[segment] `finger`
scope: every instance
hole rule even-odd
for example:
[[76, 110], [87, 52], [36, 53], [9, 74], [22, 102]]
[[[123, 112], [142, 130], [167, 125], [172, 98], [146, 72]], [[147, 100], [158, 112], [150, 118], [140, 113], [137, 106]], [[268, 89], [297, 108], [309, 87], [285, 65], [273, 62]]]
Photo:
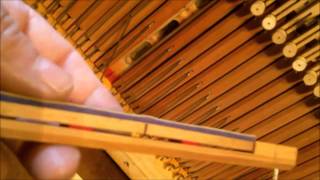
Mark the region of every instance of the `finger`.
[[[42, 56], [52, 59], [55, 63], [59, 63], [65, 70], [71, 74], [73, 81], [74, 88], [69, 99], [71, 102], [78, 103], [82, 104], [94, 91], [100, 84], [95, 76], [89, 68], [83, 59], [74, 49], [70, 50], [69, 44], [58, 34], [52, 28], [42, 17], [29, 7], [20, 1], [10, 1], [10, 3], [6, 3], [6, 7], [10, 7], [10, 13], [14, 15], [21, 26], [27, 26], [27, 33], [31, 38], [32, 42], [37, 49], [40, 54], [45, 54]], [[114, 107], [118, 103], [111, 103]], [[112, 99], [109, 104], [114, 101]], [[20, 10], [22, 11], [17, 11], [16, 9]], [[109, 101], [106, 98], [105, 101]], [[23, 21], [28, 21], [27, 23]]]
[[1, 88], [9, 91], [27, 95], [36, 97], [40, 97], [50, 99], [61, 99], [67, 96], [72, 88], [71, 77], [59, 67], [46, 58], [39, 55], [37, 51], [33, 48], [32, 44], [26, 35], [20, 31], [19, 27], [11, 17], [3, 6], [1, 6], [1, 52]]
[[68, 99], [69, 101], [80, 104], [85, 104], [89, 106], [96, 107], [118, 111], [123, 110], [115, 98], [111, 93], [111, 92], [106, 89], [97, 78], [89, 67], [85, 64], [83, 59], [77, 51], [73, 51], [63, 64], [63, 68], [72, 76], [73, 82], [74, 87]]
[[71, 75], [73, 81], [72, 83], [74, 88], [73, 89], [68, 99], [68, 101], [75, 102], [73, 103], [83, 104], [85, 100], [100, 84], [99, 80], [96, 77], [90, 69], [85, 63], [84, 59], [82, 58], [80, 54], [75, 51], [72, 51], [62, 66], [63, 69]]
[[111, 110], [114, 111], [122, 111], [122, 108], [114, 97], [105, 87], [101, 85], [102, 86], [98, 86], [93, 92], [86, 100], [84, 103], [84, 104], [88, 106], [93, 107]]
[[70, 179], [77, 170], [78, 163], [74, 163], [80, 161], [80, 154], [79, 150], [72, 147], [61, 145], [32, 144], [28, 144], [27, 147], [22, 148], [26, 150], [20, 155], [24, 162], [28, 171], [35, 177], [39, 179]]
[[[1, 49], [0, 53], [1, 57], [1, 89], [31, 96], [40, 97], [48, 99], [63, 99], [68, 95], [72, 88], [72, 81], [70, 76], [59, 67], [46, 58], [40, 56], [32, 46], [32, 44], [25, 34], [20, 31], [19, 27], [9, 15], [5, 9], [1, 5], [1, 16], [0, 20], [1, 26]], [[21, 149], [29, 161], [23, 161], [27, 166], [33, 176], [40, 179], [45, 179], [49, 177], [57, 179], [62, 179], [74, 173], [79, 161], [80, 156], [78, 150], [74, 148], [66, 146], [62, 146], [56, 147], [55, 145], [49, 146], [35, 146], [30, 149]]]
[[29, 19], [29, 13], [28, 9], [23, 6], [21, 6], [21, 4], [20, 0], [16, 0], [12, 1], [3, 1], [1, 5], [8, 10], [8, 12], [10, 15], [15, 21], [18, 25], [20, 30], [25, 33], [27, 31]]
[[4, 5], [8, 10], [10, 15], [16, 20], [19, 25], [30, 39], [36, 50], [44, 57], [49, 59], [58, 64], [63, 63], [70, 53], [73, 49], [71, 45], [58, 33], [48, 24], [44, 18], [40, 16], [40, 15], [27, 5], [21, 1], [15, 0], [17, 1], [5, 1]]

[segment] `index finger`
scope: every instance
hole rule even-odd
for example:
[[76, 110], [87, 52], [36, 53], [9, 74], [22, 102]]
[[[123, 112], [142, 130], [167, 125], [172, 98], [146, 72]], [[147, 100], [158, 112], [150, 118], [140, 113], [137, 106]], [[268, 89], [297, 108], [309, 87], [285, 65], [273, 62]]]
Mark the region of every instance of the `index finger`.
[[30, 39], [35, 48], [38, 52], [40, 54], [44, 57], [53, 61], [59, 64], [63, 64], [66, 59], [73, 49], [71, 45], [46, 22], [47, 21], [26, 4], [19, 0], [20, 1], [5, 1], [3, 4], [8, 10], [12, 18], [19, 24], [21, 29]]

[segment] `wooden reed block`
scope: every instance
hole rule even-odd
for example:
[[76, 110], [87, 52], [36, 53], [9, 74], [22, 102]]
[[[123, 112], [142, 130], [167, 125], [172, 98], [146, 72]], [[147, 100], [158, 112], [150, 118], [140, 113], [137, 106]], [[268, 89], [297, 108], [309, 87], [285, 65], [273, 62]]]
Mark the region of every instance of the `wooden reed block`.
[[[28, 105], [18, 104], [7, 102], [1, 102], [1, 115], [5, 116], [14, 117], [18, 112], [23, 118], [32, 119], [36, 119], [40, 121], [49, 123], [52, 122], [75, 125], [84, 127], [88, 127], [107, 130], [113, 130], [123, 132], [134, 132], [144, 134], [144, 123], [126, 121], [118, 120], [114, 118], [102, 118], [96, 115], [83, 114], [75, 112], [61, 110], [34, 106]], [[63, 116], [65, 118], [60, 118]]]
[[186, 130], [173, 128], [171, 127], [166, 127], [153, 124], [148, 124], [148, 135], [167, 138], [173, 139], [182, 140], [198, 143], [201, 143], [206, 145], [219, 146], [221, 145], [221, 147], [234, 149], [246, 151], [253, 151], [254, 149], [254, 143], [251, 141], [237, 139], [224, 137], [220, 136], [206, 134], [188, 131]]
[[126, 151], [160, 155], [164, 155], [209, 161], [213, 161], [223, 163], [262, 167], [270, 168], [289, 169], [293, 168], [296, 163], [297, 149], [292, 147], [259, 142], [256, 143], [255, 151], [252, 153], [239, 152], [212, 148], [180, 144], [169, 142], [149, 140], [149, 139], [135, 138], [109, 134], [90, 131], [83, 131], [83, 130], [67, 128], [51, 126], [40, 124], [32, 124], [25, 122], [8, 120], [4, 118], [1, 118], [1, 137], [42, 142], [66, 144], [86, 147], [107, 149], [110, 150], [114, 149]]
[[[167, 121], [148, 116], [139, 116], [113, 112], [109, 111], [103, 111], [95, 109], [90, 109], [83, 106], [53, 102], [40, 101], [35, 99], [29, 99], [25, 97], [15, 96], [8, 93], [1, 93], [2, 97], [1, 106], [1, 116], [10, 117], [24, 118], [42, 122], [43, 123], [56, 123], [65, 125], [78, 126], [96, 129], [100, 131], [111, 131], [130, 134], [140, 138], [141, 135], [154, 136], [160, 138], [168, 138], [173, 140], [190, 141], [194, 143], [236, 149], [244, 151], [254, 151], [255, 136], [243, 135], [216, 129], [212, 129], [208, 128]], [[242, 147], [242, 143], [250, 146], [246, 147]], [[168, 133], [169, 130], [172, 133]], [[237, 144], [239, 141], [239, 147]]]

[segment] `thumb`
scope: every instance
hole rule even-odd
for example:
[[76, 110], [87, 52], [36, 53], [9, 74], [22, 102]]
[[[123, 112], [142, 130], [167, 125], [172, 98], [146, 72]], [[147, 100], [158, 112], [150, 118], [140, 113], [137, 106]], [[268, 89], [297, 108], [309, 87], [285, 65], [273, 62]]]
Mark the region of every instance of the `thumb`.
[[31, 41], [24, 33], [20, 31], [18, 24], [11, 18], [7, 10], [1, 5], [0, 31], [1, 35], [1, 49], [0, 53], [1, 59], [1, 89], [8, 91], [35, 97], [38, 97], [48, 99], [63, 99], [72, 91], [72, 81], [71, 76], [64, 71], [59, 67], [49, 60], [40, 56], [33, 46]]

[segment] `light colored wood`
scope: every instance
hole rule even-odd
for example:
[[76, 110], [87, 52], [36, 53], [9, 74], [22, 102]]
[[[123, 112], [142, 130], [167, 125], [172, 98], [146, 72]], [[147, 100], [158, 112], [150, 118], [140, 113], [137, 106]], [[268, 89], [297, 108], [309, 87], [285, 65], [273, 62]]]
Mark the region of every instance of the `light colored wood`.
[[302, 54], [296, 58], [294, 62], [292, 64], [293, 69], [296, 71], [300, 72], [305, 70], [310, 62], [314, 62], [318, 61], [315, 59], [318, 58], [320, 55], [320, 44], [318, 44], [312, 48], [307, 50]]
[[262, 20], [262, 27], [266, 30], [271, 30], [275, 28], [278, 21], [292, 11], [300, 6], [308, 0], [303, 0], [299, 1], [295, 0], [291, 0], [286, 2], [278, 8], [273, 11]]
[[[282, 143], [298, 134], [302, 133], [307, 129], [313, 128], [313, 130], [307, 134], [310, 134], [316, 131], [316, 127], [319, 123], [315, 115], [316, 110], [312, 111], [312, 109], [316, 109], [320, 106], [313, 106], [311, 109], [306, 105], [302, 102], [300, 102], [284, 110], [279, 113], [274, 115], [267, 119], [248, 128], [250, 129], [243, 131], [249, 133], [256, 134], [261, 141], [265, 141], [275, 143]], [[229, 172], [229, 166], [224, 166], [221, 171], [226, 171], [221, 173], [224, 174]], [[315, 133], [311, 136], [308, 137], [312, 141], [319, 136]], [[304, 142], [302, 142], [297, 145], [300, 148], [304, 146]], [[295, 146], [295, 141], [289, 141], [291, 145]], [[215, 169], [219, 166], [212, 166], [211, 169]], [[213, 173], [209, 176], [212, 177], [212, 174], [216, 175], [220, 173]], [[298, 120], [294, 120], [302, 116], [304, 117]], [[295, 122], [287, 126], [287, 124], [293, 121]], [[283, 134], [283, 132], [287, 132], [286, 134], [281, 136], [280, 134]], [[304, 116], [302, 115], [309, 113], [308, 115]], [[297, 128], [296, 126], [300, 124]]]
[[303, 80], [305, 84], [305, 85], [310, 86], [312, 86], [316, 84], [319, 76], [319, 73], [318, 72], [310, 71], [308, 72], [304, 75]]
[[147, 139], [134, 138], [88, 131], [37, 124], [32, 124], [25, 122], [14, 121], [1, 118], [1, 136], [7, 138], [11, 138], [35, 141], [67, 144], [94, 148], [113, 149], [123, 150], [133, 152], [137, 152], [182, 157], [207, 161], [214, 161], [224, 163], [271, 168], [290, 169], [295, 165], [296, 161], [297, 149], [292, 147], [288, 147], [280, 145], [276, 145], [267, 143], [257, 142], [254, 153], [248, 153], [224, 150], [212, 148], [202, 147], [173, 143], [169, 142], [155, 141]]
[[[315, 142], [311, 144], [301, 149], [300, 148], [298, 153], [297, 165], [298, 165], [304, 162], [306, 161], [304, 160], [309, 160], [319, 155], [319, 142]], [[257, 169], [250, 172], [249, 173], [239, 177], [236, 178], [240, 180], [256, 179], [261, 178], [261, 177], [271, 171], [267, 169]], [[309, 152], [311, 151], [312, 153]], [[304, 161], [301, 161], [302, 160]]]
[[316, 84], [320, 75], [320, 63], [319, 63], [313, 67], [305, 74], [303, 78], [303, 82], [308, 86], [312, 86]]
[[295, 30], [296, 30], [298, 26], [297, 24], [301, 22], [302, 21], [307, 21], [319, 15], [320, 13], [320, 3], [316, 3], [311, 7], [303, 11], [294, 18], [287, 22], [275, 31], [272, 35], [272, 41], [276, 44], [283, 44], [287, 40], [287, 36]]
[[289, 7], [284, 10], [280, 13], [276, 15], [277, 21], [278, 21], [283, 18], [287, 15], [293, 11], [297, 11], [298, 9], [303, 8], [308, 1], [309, 0], [300, 0], [298, 1]]
[[259, 16], [263, 15], [264, 11], [265, 13], [266, 6], [265, 2], [261, 0], [259, 0], [255, 1], [250, 7], [250, 10], [253, 15], [255, 16]]
[[253, 142], [236, 139], [214, 135], [212, 135], [201, 133], [194, 132], [175, 128], [161, 126], [153, 124], [148, 124], [148, 127], [147, 134], [152, 136], [181, 140], [186, 141], [195, 142], [207, 145], [233, 149], [235, 150], [239, 150], [252, 152], [254, 149], [255, 144]]
[[[319, 145], [319, 141], [315, 141], [317, 142], [311, 142], [311, 144], [306, 143], [308, 144], [307, 145], [300, 148], [298, 153], [297, 166], [298, 166], [305, 162], [318, 156], [319, 156], [320, 151], [319, 150], [320, 146]], [[268, 174], [270, 172], [271, 174], [270, 170], [264, 169], [255, 169], [249, 168], [251, 169], [246, 171], [248, 172], [243, 172], [244, 176], [235, 176], [234, 178], [241, 180], [253, 179], [257, 179], [268, 176], [272, 176]], [[311, 114], [309, 112], [309, 114], [297, 120], [289, 126], [296, 124], [296, 125], [300, 124], [304, 124], [303, 123], [303, 120], [307, 120], [309, 125], [308, 128], [311, 124], [309, 123], [313, 121], [317, 124], [318, 124], [317, 119], [313, 118], [313, 120], [309, 119]], [[286, 138], [276, 138], [275, 137], [274, 142], [280, 142], [284, 140]], [[295, 139], [295, 134], [293, 133], [289, 133], [291, 134], [291, 138]], [[279, 130], [275, 131], [280, 134], [280, 133], [284, 132], [279, 129]], [[311, 134], [313, 132], [307, 134], [311, 135], [315, 136]], [[298, 122], [300, 119], [302, 122]], [[286, 142], [287, 141], [282, 142], [285, 144]], [[291, 170], [295, 172], [295, 169]], [[294, 129], [298, 129], [300, 128], [296, 128]], [[247, 168], [242, 168], [245, 169]]]
[[294, 39], [292, 41], [285, 45], [282, 51], [284, 56], [290, 58], [294, 57], [297, 53], [300, 48], [309, 42], [315, 39], [319, 39], [320, 37], [320, 25], [318, 24], [317, 24], [306, 32]]
[[60, 123], [69, 125], [73, 125], [85, 127], [94, 128], [105, 130], [112, 130], [122, 132], [135, 133], [139, 133], [143, 134], [145, 129], [145, 125], [144, 123], [129, 121], [131, 120], [121, 120], [114, 118], [106, 117], [95, 115], [83, 113], [66, 111], [62, 110], [27, 105], [5, 102], [1, 101], [1, 115], [5, 116], [14, 117], [21, 117], [29, 119], [32, 119], [49, 123], [51, 122], [56, 123]]
[[[199, 143], [199, 145], [208, 145], [237, 150], [253, 152], [255, 144], [254, 137], [253, 135], [251, 140], [243, 140], [239, 138], [228, 137], [228, 132], [223, 132], [222, 130], [217, 130], [222, 135], [208, 134], [199, 132], [180, 128], [171, 127], [149, 123], [145, 123], [132, 120], [131, 121], [129, 116], [128, 119], [119, 119], [102, 115], [98, 115], [86, 113], [86, 109], [82, 111], [70, 111], [62, 109], [51, 108], [46, 106], [35, 106], [23, 104], [1, 101], [1, 115], [7, 117], [11, 117], [24, 118], [40, 122], [49, 123], [53, 123], [74, 126], [78, 126], [86, 128], [93, 128], [102, 131], [108, 130], [117, 133], [127, 133], [127, 135], [136, 137], [145, 136], [154, 136], [158, 138], [167, 138], [173, 140], [179, 140], [190, 141], [194, 143]], [[170, 122], [172, 126], [179, 125], [178, 123]], [[187, 127], [200, 128], [194, 125], [189, 125]], [[203, 130], [211, 130], [208, 128], [202, 127]], [[72, 107], [78, 107], [71, 104], [67, 104]], [[240, 136], [242, 134], [232, 133], [236, 135]], [[64, 105], [61, 103], [54, 103], [57, 104]], [[42, 102], [34, 99], [37, 102]], [[223, 135], [223, 133], [227, 134]]]
[[276, 15], [280, 14], [280, 13], [289, 7], [293, 4], [297, 2], [297, 0], [290, 0], [292, 1], [288, 1], [283, 4], [272, 12], [271, 14]]

